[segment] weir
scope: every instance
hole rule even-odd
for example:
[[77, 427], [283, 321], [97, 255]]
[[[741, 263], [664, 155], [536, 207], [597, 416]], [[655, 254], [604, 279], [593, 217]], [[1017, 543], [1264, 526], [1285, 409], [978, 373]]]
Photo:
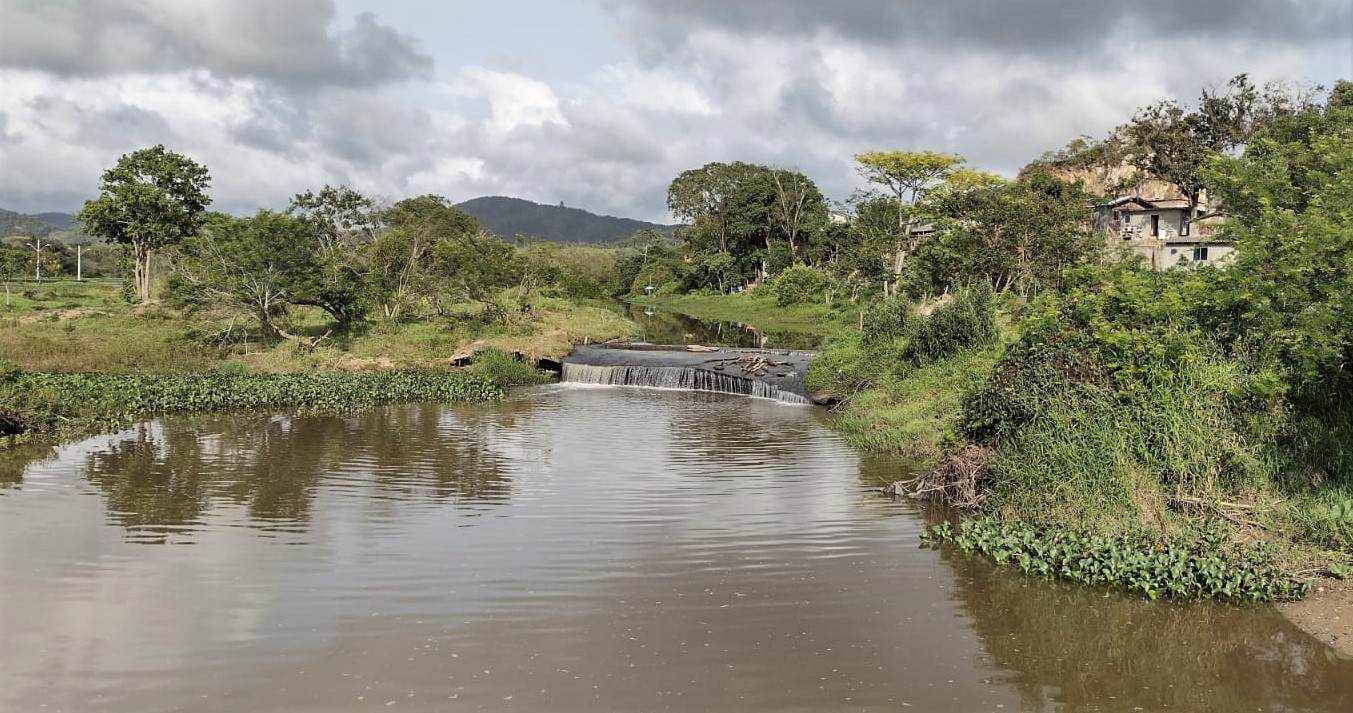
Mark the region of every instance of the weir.
[[811, 404], [803, 383], [804, 370], [818, 352], [751, 349], [723, 349], [693, 352], [682, 346], [668, 346], [628, 344], [580, 346], [562, 362], [561, 381], [571, 383], [687, 390], [744, 395], [794, 404]]

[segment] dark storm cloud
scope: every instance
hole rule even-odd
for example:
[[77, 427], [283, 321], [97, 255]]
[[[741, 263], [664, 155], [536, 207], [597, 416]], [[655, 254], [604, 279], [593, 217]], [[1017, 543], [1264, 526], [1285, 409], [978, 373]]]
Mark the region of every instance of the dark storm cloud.
[[222, 3], [203, 0], [0, 0], [0, 67], [35, 70], [66, 77], [97, 76], [122, 73], [155, 73], [200, 70], [222, 77], [255, 78], [287, 85], [369, 86], [429, 74], [433, 60], [418, 51], [411, 39], [380, 24], [369, 14], [360, 15], [351, 27], [336, 28], [333, 0], [231, 0]]
[[1038, 56], [1059, 55], [1122, 42], [1184, 37], [1199, 40], [1218, 37], [1250, 38], [1265, 44], [1304, 39], [1346, 38], [1353, 27], [1353, 4], [1342, 0], [1039, 0], [681, 0], [602, 0], [643, 29], [636, 36], [656, 39], [668, 47], [679, 45], [690, 31], [715, 28], [735, 33], [784, 37], [811, 36], [826, 31], [843, 38], [876, 44], [914, 43], [929, 46], [972, 45]]

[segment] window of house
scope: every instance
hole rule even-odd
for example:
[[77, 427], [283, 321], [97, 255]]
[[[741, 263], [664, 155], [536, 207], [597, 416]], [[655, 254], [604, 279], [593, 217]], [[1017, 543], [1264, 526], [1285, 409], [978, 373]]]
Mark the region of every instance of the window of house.
[[1181, 222], [1180, 236], [1189, 236], [1191, 231], [1191, 221], [1186, 219]]
[[1192, 259], [1196, 262], [1203, 262], [1208, 260], [1208, 246], [1198, 246], [1193, 249]]
[[1159, 237], [1160, 218], [1160, 214], [1153, 214], [1151, 217], [1151, 233], [1152, 237]]

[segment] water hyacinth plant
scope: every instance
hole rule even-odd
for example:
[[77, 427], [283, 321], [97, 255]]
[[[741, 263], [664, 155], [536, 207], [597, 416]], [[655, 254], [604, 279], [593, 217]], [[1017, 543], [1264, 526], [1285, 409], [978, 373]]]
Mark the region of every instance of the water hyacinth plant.
[[1021, 523], [981, 518], [964, 521], [956, 527], [947, 521], [925, 530], [921, 538], [934, 547], [949, 542], [964, 552], [980, 554], [1001, 565], [1015, 565], [1025, 574], [1049, 579], [1058, 578], [1091, 585], [1109, 586], [1145, 595], [1150, 598], [1213, 599], [1242, 603], [1296, 600], [1308, 594], [1309, 584], [1284, 575], [1267, 546], [1227, 546], [1225, 529], [1216, 523], [1203, 528], [1187, 541], [1157, 541], [1134, 535], [1105, 536], [1039, 528]]
[[145, 418], [172, 412], [201, 412], [282, 408], [304, 413], [339, 413], [365, 410], [383, 404], [405, 402], [465, 402], [501, 398], [503, 389], [484, 377], [474, 373], [425, 370], [407, 370], [367, 373], [315, 372], [280, 374], [254, 374], [223, 369], [190, 374], [74, 374], [28, 373], [11, 369], [0, 374], [0, 399], [17, 418], [24, 430], [17, 438], [64, 436], [118, 429]]

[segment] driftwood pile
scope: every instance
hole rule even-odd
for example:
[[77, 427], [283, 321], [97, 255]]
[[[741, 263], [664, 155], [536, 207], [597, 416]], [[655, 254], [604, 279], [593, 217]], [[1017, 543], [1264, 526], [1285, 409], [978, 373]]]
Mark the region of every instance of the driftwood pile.
[[710, 362], [715, 370], [724, 371], [731, 365], [736, 366], [746, 375], [758, 377], [764, 376], [774, 367], [791, 366], [791, 362], [772, 360], [763, 355], [746, 355], [732, 358], [716, 360]]
[[0, 436], [20, 434], [26, 429], [22, 419], [18, 413], [1, 406], [0, 407]]
[[992, 453], [991, 449], [983, 446], [969, 445], [960, 450], [949, 454], [936, 466], [909, 484], [895, 483], [889, 486], [893, 491], [884, 493], [897, 496], [903, 485], [907, 485], [908, 495], [914, 498], [938, 499], [952, 507], [964, 510], [976, 510], [989, 494], [993, 482], [989, 465]]

